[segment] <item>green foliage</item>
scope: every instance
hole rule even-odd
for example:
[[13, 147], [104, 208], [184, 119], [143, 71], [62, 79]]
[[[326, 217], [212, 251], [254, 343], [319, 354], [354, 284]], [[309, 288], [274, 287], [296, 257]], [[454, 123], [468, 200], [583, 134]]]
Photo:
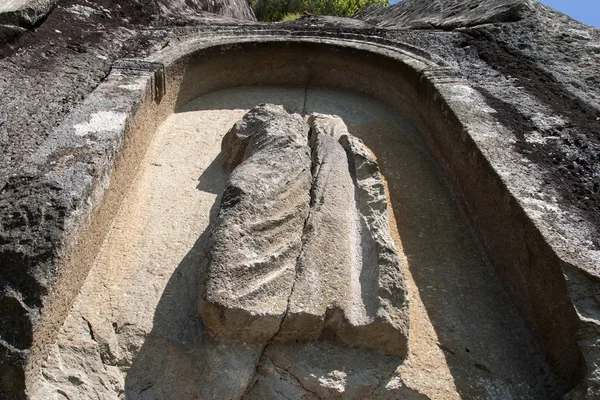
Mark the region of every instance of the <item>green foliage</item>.
[[[306, 12], [312, 14], [351, 17], [364, 7], [373, 4], [377, 4], [385, 6], [389, 5], [389, 0], [249, 0], [257, 18], [261, 21], [280, 21], [286, 18], [299, 17], [301, 13]], [[294, 19], [285, 19], [289, 21]]]
[[293, 21], [299, 19], [302, 15], [302, 13], [298, 12], [293, 12], [295, 13], [290, 13], [286, 14], [282, 17], [281, 22]]

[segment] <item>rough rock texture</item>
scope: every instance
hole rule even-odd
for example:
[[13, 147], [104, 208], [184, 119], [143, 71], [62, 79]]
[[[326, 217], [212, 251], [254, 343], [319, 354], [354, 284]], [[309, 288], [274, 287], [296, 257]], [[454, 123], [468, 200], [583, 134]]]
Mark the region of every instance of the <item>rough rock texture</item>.
[[[217, 112], [210, 112], [202, 124], [190, 123], [189, 128], [166, 126], [160, 128], [144, 156], [140, 169], [126, 195], [109, 235], [103, 243], [96, 266], [92, 268], [53, 346], [40, 374], [26, 386], [31, 400], [61, 399], [67, 396], [71, 399], [133, 399], [239, 398], [253, 374], [263, 347], [229, 344], [225, 346], [210, 339], [198, 314], [198, 293], [201, 271], [197, 264], [205, 265], [209, 235], [208, 224], [217, 216], [219, 200], [216, 193], [223, 193], [229, 173], [221, 167], [220, 156], [211, 168], [210, 163], [220, 152], [221, 139], [234, 122], [244, 115], [238, 110], [229, 110], [228, 122], [217, 129], [212, 125], [220, 119]], [[202, 126], [206, 135], [196, 135], [196, 126]], [[206, 173], [198, 183], [198, 174], [206, 169]], [[172, 141], [174, 131], [178, 132], [176, 142]], [[207, 386], [206, 380], [216, 384]]]
[[[313, 180], [310, 199], [311, 207], [304, 234], [302, 252], [298, 260], [296, 281], [290, 298], [289, 309], [277, 338], [282, 341], [305, 340], [314, 340], [319, 338], [326, 326], [333, 324], [342, 325], [350, 317], [354, 317], [354, 323], [360, 324], [359, 318], [365, 319], [375, 314], [377, 303], [367, 297], [376, 295], [371, 281], [365, 283], [370, 286], [361, 287], [360, 277], [362, 264], [361, 219], [355, 203], [355, 189], [350, 170], [346, 153], [338, 142], [342, 132], [337, 131], [329, 132], [323, 130], [318, 120], [324, 119], [316, 116], [311, 125], [311, 138]], [[369, 264], [363, 273], [367, 274], [377, 263], [365, 256]], [[335, 336], [338, 326], [330, 326], [331, 332]], [[363, 309], [352, 310], [362, 305]], [[368, 287], [369, 291], [362, 291]]]
[[[365, 346], [385, 349], [392, 354], [403, 355], [407, 352], [406, 346], [408, 330], [408, 304], [402, 268], [395, 246], [390, 236], [390, 228], [388, 216], [388, 205], [384, 182], [375, 158], [360, 140], [350, 135], [341, 135], [340, 142], [347, 153], [350, 166], [356, 187], [356, 200], [359, 213], [363, 219], [369, 233], [362, 246], [363, 270], [360, 275], [366, 274], [372, 280], [371, 287], [367, 284], [363, 290], [377, 293], [378, 308], [372, 321], [362, 326], [349, 319], [352, 325], [347, 328], [343, 327], [338, 335], [345, 341], [355, 344], [361, 343]], [[365, 253], [371, 251], [376, 254], [369, 254], [369, 258], [373, 257], [371, 271], [364, 273], [370, 263], [365, 261]]]
[[143, 6], [134, 1], [121, 2], [116, 6], [109, 1], [99, 2], [86, 2], [51, 0], [6, 0], [0, 6], [0, 24], [11, 25], [27, 28], [34, 28], [42, 24], [45, 19], [59, 3], [63, 6], [69, 6], [74, 13], [86, 16], [90, 16], [96, 12], [98, 6], [107, 18], [113, 18], [115, 13], [121, 17], [128, 20], [131, 18], [138, 19], [142, 18], [178, 21], [184, 21], [197, 18], [199, 13], [206, 12], [242, 20], [256, 21], [253, 11], [246, 2], [238, 0], [209, 1], [205, 0], [160, 0], [149, 2]]
[[399, 2], [389, 7], [375, 5], [367, 7], [359, 12], [356, 17], [380, 27], [391, 28], [414, 28], [419, 29], [426, 28], [453, 29], [491, 23], [512, 22], [521, 20], [533, 11], [536, 0], [484, 0], [480, 1], [462, 0], [443, 0], [439, 1], [417, 0]]
[[[582, 24], [536, 1], [522, 0], [459, 1], [446, 0], [433, 2], [406, 0], [384, 10], [366, 9], [357, 17], [381, 27], [392, 27], [400, 29], [415, 29], [419, 35], [399, 35], [409, 42], [443, 56], [448, 65], [458, 70], [484, 97], [488, 105], [497, 111], [499, 120], [518, 133], [515, 145], [520, 153], [547, 172], [547, 180], [559, 191], [561, 201], [569, 207], [574, 207], [595, 230], [600, 229], [600, 160], [597, 155], [600, 145], [596, 132], [600, 132], [600, 92], [599, 88], [600, 30]], [[512, 90], [501, 88], [493, 83], [497, 79], [514, 81]], [[430, 17], [428, 25], [413, 25], [424, 13]], [[494, 16], [492, 23], [482, 23], [478, 18], [489, 14]], [[455, 27], [444, 27], [458, 17], [463, 22]], [[595, 247], [600, 246], [597, 235], [591, 235]], [[515, 13], [502, 13], [504, 9], [523, 10]]]
[[[369, 40], [385, 39], [389, 43], [404, 43], [422, 49], [478, 90], [459, 94], [468, 97], [483, 95], [482, 106], [496, 109], [498, 124], [506, 126], [503, 147], [515, 149], [528, 168], [509, 170], [517, 176], [527, 176], [527, 171], [535, 168], [544, 174], [538, 195], [529, 196], [527, 204], [545, 217], [543, 227], [560, 239], [580, 238], [586, 249], [561, 249], [565, 251], [599, 251], [600, 198], [598, 143], [600, 98], [599, 81], [600, 33], [538, 3], [505, 1], [485, 2], [497, 17], [477, 5], [484, 2], [462, 3], [447, 1], [428, 2], [406, 0], [401, 7], [408, 13], [395, 22], [378, 12], [373, 26], [362, 21], [337, 19], [334, 24], [314, 18], [275, 27], [283, 36], [305, 31], [312, 35], [342, 36], [349, 30]], [[56, 188], [39, 177], [23, 173], [30, 161], [30, 157], [46, 140], [54, 137], [54, 129], [106, 76], [115, 58], [131, 56], [142, 57], [175, 41], [187, 28], [166, 28], [171, 24], [199, 23], [188, 34], [203, 35], [209, 40], [225, 27], [238, 36], [275, 29], [269, 26], [244, 26], [229, 19], [205, 14], [184, 18], [152, 18], [160, 15], [154, 7], [140, 8], [138, 3], [106, 0], [94, 2], [64, 0], [57, 6], [40, 27], [29, 31], [15, 27], [0, 27], [0, 136], [0, 220], [0, 278], [5, 299], [0, 302], [8, 311], [2, 314], [6, 333], [2, 332], [2, 346], [18, 346], [30, 336], [46, 289], [41, 289], [60, 268], [64, 231], [72, 231], [73, 227], [65, 223], [67, 215], [79, 212], [79, 201], [72, 206], [55, 197]], [[599, 322], [597, 262], [586, 266], [566, 264], [563, 268], [582, 328], [580, 342], [587, 360], [588, 379], [574, 395], [598, 396], [597, 340]], [[89, 148], [81, 147], [57, 155], [67, 164], [89, 159], [92, 173], [103, 157], [89, 157]], [[22, 365], [25, 356], [11, 352], [2, 354], [2, 365]], [[438, 6], [443, 18], [426, 17], [426, 24], [410, 29], [410, 19], [421, 19], [433, 9]], [[17, 290], [8, 281], [32, 276], [36, 283]], [[578, 229], [560, 230], [554, 223], [563, 219], [573, 223]], [[44, 167], [50, 172], [65, 164], [53, 165], [51, 156]], [[515, 14], [503, 12], [505, 4], [523, 11]], [[443, 10], [457, 6], [457, 15], [445, 15]], [[479, 14], [465, 16], [471, 5]], [[383, 26], [395, 26], [401, 30], [388, 29]], [[13, 278], [12, 271], [23, 270]]]
[[[156, 133], [101, 250], [43, 368], [30, 391], [31, 398], [112, 399], [123, 393], [128, 400], [155, 398], [241, 398], [268, 359], [259, 362], [263, 353], [278, 360], [278, 365], [293, 373], [309, 372], [299, 380], [311, 388], [322, 386], [321, 394], [327, 394], [381, 398], [390, 390], [401, 398], [412, 391], [434, 399], [489, 398], [491, 392], [503, 398], [555, 398], [552, 376], [545, 366], [543, 355], [489, 264], [457, 203], [414, 138], [418, 135], [396, 112], [382, 102], [350, 92], [315, 87], [311, 89], [266, 86], [235, 88], [204, 94], [169, 116]], [[348, 347], [335, 339], [298, 344], [245, 345], [211, 340], [198, 313], [198, 290], [202, 273], [208, 262], [209, 223], [218, 215], [221, 194], [226, 186], [230, 172], [222, 166], [221, 145], [223, 136], [251, 107], [264, 102], [283, 105], [289, 111], [341, 115], [352, 134], [364, 140], [378, 157], [390, 198], [392, 234], [406, 266], [406, 281], [411, 303], [410, 348], [408, 358], [384, 357], [378, 352]], [[303, 368], [279, 362], [286, 359], [303, 360]]]
[[274, 345], [267, 348], [262, 357], [255, 377], [242, 399], [315, 399], [378, 399], [391, 400], [395, 399], [422, 400], [430, 398], [406, 386], [398, 376], [394, 376], [393, 372], [397, 365], [397, 358], [357, 349], [351, 349], [329, 343], [319, 342], [311, 342], [306, 344]]
[[[29, 156], [27, 166], [23, 165], [19, 175], [10, 177], [0, 193], [0, 212], [3, 216], [0, 233], [0, 260], [2, 267], [0, 271], [0, 348], [4, 356], [0, 361], [3, 389], [17, 397], [22, 389], [24, 368], [40, 363], [39, 356], [34, 364], [29, 356], [35, 341], [37, 348], [45, 348], [43, 344], [54, 340], [56, 327], [62, 323], [52, 317], [65, 316], [89, 269], [80, 265], [69, 264], [66, 252], [72, 251], [75, 242], [84, 250], [90, 243], [82, 236], [83, 226], [89, 227], [90, 215], [98, 209], [97, 199], [108, 186], [109, 176], [123, 147], [123, 130], [130, 122], [134, 112], [144, 100], [145, 95], [125, 89], [130, 85], [144, 89], [153, 72], [142, 67], [137, 70], [118, 73], [116, 65], [114, 73], [103, 88], [96, 91], [55, 131], [54, 135]], [[64, 285], [65, 279], [72, 284]], [[60, 258], [64, 261], [59, 267]]]
[[309, 195], [311, 186], [310, 155], [308, 144], [308, 126], [298, 114], [288, 114], [281, 106], [263, 105], [253, 109], [227, 133], [223, 142], [223, 158], [230, 167], [235, 167], [223, 195], [220, 212], [213, 234], [207, 280], [200, 296], [199, 310], [207, 329], [215, 338], [254, 343], [266, 343], [277, 333], [288, 306], [288, 300], [296, 275], [296, 261], [300, 253], [304, 226], [309, 213]]
[[349, 345], [376, 349], [402, 357], [407, 353], [408, 307], [401, 264], [390, 236], [386, 192], [377, 163], [362, 142], [349, 134], [344, 123], [339, 117], [312, 114], [311, 143], [313, 158], [313, 184], [311, 194], [311, 208], [304, 235], [302, 252], [298, 260], [298, 275], [290, 300], [288, 312], [276, 339], [280, 341], [313, 340], [323, 336], [334, 336]]
[[[360, 17], [379, 26], [406, 29], [418, 29], [421, 36], [409, 42], [431, 49], [438, 54], [445, 54], [445, 61], [470, 83], [497, 114], [497, 122], [505, 126], [510, 139], [505, 143], [529, 165], [526, 169], [540, 171], [540, 182], [522, 200], [537, 218], [536, 222], [558, 251], [569, 260], [577, 259], [581, 253], [589, 255], [585, 262], [569, 261], [561, 263], [560, 273], [565, 281], [579, 321], [576, 328], [578, 344], [587, 363], [582, 372], [587, 376], [569, 396], [594, 398], [600, 396], [597, 355], [600, 320], [600, 298], [592, 293], [598, 292], [600, 256], [600, 142], [597, 134], [600, 130], [600, 92], [598, 82], [600, 74], [600, 30], [582, 24], [538, 2], [513, 2], [501, 0], [487, 2], [491, 9], [499, 10], [510, 4], [526, 12], [503, 15], [490, 24], [480, 24], [479, 17], [468, 12], [466, 8], [456, 8], [457, 15], [443, 17], [444, 11], [460, 3], [449, 0], [427, 4], [441, 9], [440, 18], [429, 19], [426, 25], [413, 25], [411, 21], [421, 18], [421, 10], [427, 9], [425, 2], [408, 0], [391, 7], [386, 13], [376, 9], [366, 10]], [[520, 283], [505, 275], [508, 286], [522, 293], [531, 289], [534, 282], [522, 277]], [[553, 357], [551, 364], [560, 372], [568, 362], [560, 357]], [[515, 263], [514, 254], [492, 260], [497, 263]], [[450, 31], [444, 26], [458, 18], [462, 27]], [[500, 157], [507, 157], [494, 150], [503, 146], [490, 140], [489, 149]], [[532, 179], [528, 176], [513, 172], [514, 181]], [[575, 377], [564, 383], [564, 387], [572, 387], [580, 378]], [[443, 49], [439, 40], [444, 37], [453, 44]], [[564, 317], [563, 327], [569, 326], [568, 318]], [[470, 2], [475, 9], [478, 2]]]
[[0, 6], [0, 24], [4, 24], [15, 25], [27, 28], [33, 27], [42, 21], [58, 2], [58, 0], [5, 0]]
[[[100, 134], [97, 141], [62, 131], [58, 127], [72, 110], [83, 101], [100, 82], [106, 79], [113, 63], [118, 58], [141, 54], [164, 45], [168, 26], [202, 20], [218, 23], [231, 23], [232, 19], [181, 8], [174, 3], [163, 2], [162, 14], [152, 1], [146, 8], [133, 1], [127, 2], [66, 0], [59, 3], [38, 28], [29, 30], [4, 25], [0, 26], [0, 88], [3, 100], [0, 105], [0, 295], [0, 392], [11, 398], [19, 398], [24, 395], [24, 374], [34, 333], [38, 328], [45, 298], [52, 293], [68, 248], [86, 217], [90, 205], [97, 206], [95, 196], [100, 189], [110, 160], [120, 143], [114, 141], [108, 144]], [[106, 115], [88, 123], [120, 126], [124, 121], [121, 115]], [[238, 12], [224, 8], [222, 12], [254, 19], [246, 2], [240, 2]], [[103, 100], [110, 109], [112, 100]], [[128, 93], [120, 87], [117, 92]], [[109, 112], [119, 112], [118, 107]], [[193, 9], [202, 10], [197, 4]]]
[[192, 16], [205, 12], [211, 13], [240, 20], [257, 21], [254, 13], [247, 2], [243, 0], [222, 0], [218, 1], [210, 0], [158, 0], [157, 3], [162, 18], [169, 20], [180, 21], [184, 21]]
[[282, 107], [267, 104], [253, 108], [224, 137], [222, 144], [224, 164], [234, 169], [222, 200], [219, 216], [214, 229], [206, 286], [201, 293], [199, 309], [207, 329], [215, 338], [254, 343], [307, 341], [322, 338], [337, 338], [347, 345], [374, 349], [401, 357], [407, 354], [408, 304], [402, 266], [390, 234], [387, 196], [377, 162], [360, 140], [350, 135], [339, 116], [311, 115], [310, 146], [312, 153], [312, 176], [309, 154], [308, 127], [297, 114], [290, 115]]

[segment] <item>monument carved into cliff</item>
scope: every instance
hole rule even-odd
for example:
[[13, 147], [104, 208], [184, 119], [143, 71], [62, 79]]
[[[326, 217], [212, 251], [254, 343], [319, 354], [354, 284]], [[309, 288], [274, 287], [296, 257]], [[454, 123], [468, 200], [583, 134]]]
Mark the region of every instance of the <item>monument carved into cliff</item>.
[[[20, 399], [75, 398], [207, 398], [257, 399], [280, 398], [535, 398], [600, 399], [600, 113], [600, 32], [534, 0], [405, 0], [388, 7], [367, 7], [353, 18], [307, 15], [293, 22], [260, 23], [244, 0], [9, 0], [0, 5], [0, 393], [0, 398]], [[394, 251], [388, 224], [398, 247]]]
[[222, 148], [226, 165], [233, 169], [222, 200], [219, 216], [214, 227], [207, 280], [201, 294], [199, 310], [211, 335], [223, 340], [264, 343], [270, 342], [295, 342], [334, 337], [351, 346], [371, 348], [402, 357], [407, 354], [408, 304], [402, 266], [389, 232], [388, 207], [385, 186], [375, 158], [360, 140], [350, 135], [340, 117], [316, 114], [308, 116], [308, 124], [299, 114], [290, 114], [281, 107], [267, 104], [253, 108], [224, 136]]

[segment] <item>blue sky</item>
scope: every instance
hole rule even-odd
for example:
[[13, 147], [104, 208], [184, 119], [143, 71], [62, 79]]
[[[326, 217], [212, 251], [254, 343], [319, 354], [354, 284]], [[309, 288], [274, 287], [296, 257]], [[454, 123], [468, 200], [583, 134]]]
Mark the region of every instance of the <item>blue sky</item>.
[[[542, 3], [586, 24], [600, 28], [600, 0], [538, 0]], [[390, 4], [395, 4], [399, 0], [390, 0]]]
[[540, 2], [548, 6], [564, 13], [575, 19], [592, 26], [600, 27], [600, 0], [540, 0]]

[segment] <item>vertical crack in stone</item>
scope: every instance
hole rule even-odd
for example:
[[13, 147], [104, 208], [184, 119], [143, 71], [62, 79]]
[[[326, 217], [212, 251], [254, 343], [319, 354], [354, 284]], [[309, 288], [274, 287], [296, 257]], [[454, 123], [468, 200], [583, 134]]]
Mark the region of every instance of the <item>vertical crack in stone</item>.
[[339, 117], [315, 114], [309, 119], [311, 124], [310, 144], [312, 155], [313, 181], [311, 191], [311, 206], [302, 239], [302, 249], [299, 256], [295, 283], [290, 298], [287, 312], [276, 340], [282, 342], [315, 340], [321, 338], [336, 338], [349, 345], [375, 349], [401, 357], [407, 354], [408, 320], [407, 297], [402, 267], [390, 234], [385, 186], [376, 161], [362, 142], [349, 134], [345, 125]]
[[309, 387], [304, 383], [301, 377], [295, 375], [291, 370], [287, 369], [283, 366], [277, 364], [275, 360], [267, 356], [266, 356], [280, 374], [283, 375], [282, 372], [287, 374], [288, 376], [292, 378], [295, 383], [301, 388], [314, 396], [318, 399], [323, 399], [320, 395]]
[[[303, 246], [301, 244], [301, 249], [296, 260], [295, 267], [295, 276], [292, 287], [287, 297], [287, 305], [285, 313], [281, 319], [277, 330], [264, 346], [258, 359], [255, 369], [254, 375], [240, 399], [245, 399], [252, 389], [257, 379], [258, 371], [263, 362], [267, 348], [272, 344], [280, 333], [285, 320], [289, 313], [291, 297], [294, 291], [298, 276], [298, 261], [301, 256]], [[316, 175], [318, 175], [318, 162], [315, 161], [315, 157], [313, 153], [313, 148], [311, 145], [311, 137], [314, 131], [310, 128], [308, 134], [308, 138], [307, 143], [311, 150], [311, 168], [310, 168], [312, 179], [309, 192], [310, 206], [309, 211], [304, 221], [302, 235], [304, 239], [308, 221], [310, 217], [310, 209], [312, 208], [314, 199], [314, 183]]]
[[199, 309], [209, 333], [216, 338], [262, 345], [261, 358], [270, 343], [308, 341], [323, 338], [336, 338], [347, 345], [368, 348], [401, 357], [407, 355], [408, 316], [407, 297], [402, 267], [390, 234], [385, 187], [376, 160], [360, 140], [350, 135], [340, 117], [314, 114], [309, 118], [310, 128], [298, 114], [288, 114], [281, 106], [261, 105], [249, 111], [228, 133], [223, 141], [223, 155], [226, 165], [233, 169], [224, 195], [212, 239], [207, 287], [201, 291]]
[[304, 221], [302, 232], [301, 248], [295, 263], [295, 278], [290, 292], [287, 299], [287, 306], [286, 311], [282, 319], [277, 333], [271, 338], [271, 341], [275, 339], [280, 333], [283, 325], [288, 317], [290, 310], [291, 300], [298, 281], [299, 265], [300, 258], [302, 257], [308, 225], [311, 215], [311, 211], [315, 203], [315, 182], [319, 173], [321, 164], [320, 164], [311, 139], [314, 133], [312, 126], [309, 131], [307, 144], [311, 151], [311, 186], [309, 192], [310, 205], [308, 213]]
[[233, 169], [224, 195], [212, 238], [207, 284], [201, 292], [199, 310], [211, 335], [217, 338], [254, 343], [267, 343], [277, 334], [287, 309], [288, 298], [295, 280], [297, 258], [301, 248], [302, 230], [309, 211], [309, 195], [312, 179], [310, 173], [311, 163], [307, 140], [309, 127], [298, 114], [288, 114], [281, 106], [261, 105], [253, 109], [234, 125], [223, 140], [223, 155], [226, 165]]
[[85, 317], [81, 316], [81, 317], [87, 325], [90, 337], [94, 342], [97, 342], [92, 325], [89, 320], [88, 321]]
[[302, 115], [306, 115], [306, 107], [307, 103], [308, 91], [312, 82], [316, 63], [317, 60], [320, 55], [320, 51], [318, 51], [315, 55], [314, 57], [309, 64], [310, 65], [309, 76], [306, 84], [304, 88], [304, 98], [302, 111]]

